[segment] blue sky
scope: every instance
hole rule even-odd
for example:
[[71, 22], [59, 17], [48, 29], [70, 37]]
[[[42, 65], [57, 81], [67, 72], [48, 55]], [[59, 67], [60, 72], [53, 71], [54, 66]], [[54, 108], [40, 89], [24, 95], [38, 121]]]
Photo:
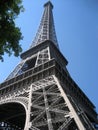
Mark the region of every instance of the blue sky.
[[[53, 8], [55, 26], [60, 49], [63, 54], [67, 59], [69, 63], [67, 67], [71, 76], [83, 91], [90, 99], [94, 104], [96, 107], [98, 112], [98, 82], [98, 0], [52, 0], [53, 6], [54, 4], [54, 10]], [[17, 26], [19, 26], [24, 37], [24, 39], [20, 42], [24, 51], [28, 49], [32, 42], [37, 31], [42, 15], [44, 9], [43, 6], [46, 1], [47, 3], [47, 0], [23, 0], [23, 5], [25, 9], [25, 12], [20, 14], [16, 21]], [[4, 82], [3, 81], [11, 72], [20, 61], [22, 59], [13, 57], [13, 56], [9, 57], [5, 54], [3, 64], [1, 61], [0, 66], [0, 82]]]

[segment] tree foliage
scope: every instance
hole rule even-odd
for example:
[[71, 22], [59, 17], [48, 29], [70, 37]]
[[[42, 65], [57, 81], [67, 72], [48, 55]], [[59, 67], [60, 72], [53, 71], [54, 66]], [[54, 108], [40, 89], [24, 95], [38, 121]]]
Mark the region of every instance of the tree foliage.
[[14, 54], [14, 56], [19, 56], [20, 52], [21, 54], [22, 49], [20, 44], [19, 43], [19, 42], [22, 38], [22, 34], [20, 30], [20, 28], [15, 25], [15, 20], [20, 13], [22, 10], [23, 12], [22, 0], [0, 0], [0, 60], [4, 61], [2, 60], [4, 59], [3, 56], [6, 52], [9, 56], [12, 54]]

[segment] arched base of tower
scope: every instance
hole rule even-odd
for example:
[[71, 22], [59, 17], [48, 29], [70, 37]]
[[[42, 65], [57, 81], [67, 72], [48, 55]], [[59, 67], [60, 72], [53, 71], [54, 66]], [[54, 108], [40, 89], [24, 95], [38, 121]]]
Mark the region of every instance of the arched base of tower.
[[8, 129], [12, 128], [16, 130], [23, 130], [25, 126], [26, 114], [25, 109], [21, 104], [17, 103], [8, 103], [0, 105], [0, 130], [4, 130], [5, 127], [5, 129], [8, 128], [6, 129], [10, 128]]

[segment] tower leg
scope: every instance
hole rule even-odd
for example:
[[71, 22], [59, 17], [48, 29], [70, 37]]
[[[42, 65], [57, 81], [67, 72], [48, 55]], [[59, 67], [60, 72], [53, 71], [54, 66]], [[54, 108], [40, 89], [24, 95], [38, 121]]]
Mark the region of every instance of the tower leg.
[[[85, 118], [88, 118], [82, 115], [84, 119], [81, 120], [81, 119], [78, 112], [77, 112], [68, 96], [64, 90], [58, 79], [53, 75], [54, 76], [51, 76], [33, 83], [31, 86], [30, 92], [29, 103], [28, 113], [29, 115], [28, 123], [30, 124], [28, 130], [71, 130], [94, 130], [94, 128], [88, 123], [88, 119]], [[79, 109], [78, 107], [77, 109]], [[25, 130], [27, 130], [26, 128]]]

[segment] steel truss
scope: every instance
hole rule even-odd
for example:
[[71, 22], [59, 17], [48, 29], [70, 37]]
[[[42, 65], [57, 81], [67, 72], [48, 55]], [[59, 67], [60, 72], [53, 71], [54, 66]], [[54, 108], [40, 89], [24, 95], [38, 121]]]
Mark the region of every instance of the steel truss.
[[[30, 110], [30, 130], [65, 130], [69, 129], [74, 130], [94, 130], [94, 128], [90, 123], [85, 115], [81, 118], [79, 116], [79, 112], [81, 113], [77, 105], [78, 111], [77, 113], [70, 100], [68, 97], [62, 88], [62, 87], [59, 83], [56, 77], [55, 76], [51, 76], [47, 78], [36, 82], [31, 85]], [[83, 118], [84, 122], [82, 122], [82, 120]], [[84, 119], [85, 117], [85, 120]]]
[[45, 8], [43, 15], [41, 20], [40, 25], [37, 32], [33, 42], [31, 46], [30, 47], [31, 49], [34, 45], [35, 46], [42, 43], [43, 42], [47, 40], [51, 40], [57, 47], [58, 48], [59, 48], [57, 39], [56, 34], [54, 23], [52, 10], [53, 6], [50, 2], [48, 4], [44, 6]]
[[[4, 93], [1, 97], [0, 105], [9, 103], [13, 103], [18, 102], [23, 104], [27, 112], [26, 114], [28, 115], [26, 119], [25, 127], [24, 130], [95, 130], [93, 126], [81, 108], [74, 102], [73, 98], [66, 94], [67, 93], [63, 90], [64, 86], [62, 86], [57, 78], [53, 75], [46, 78], [33, 83], [29, 86], [25, 86], [20, 88], [21, 89], [16, 88], [15, 87], [13, 92], [11, 87], [9, 92]], [[22, 130], [22, 128], [18, 128], [17, 126], [14, 126], [14, 128], [8, 123], [10, 122], [3, 122], [3, 120], [0, 124], [2, 128], [6, 128], [10, 127], [12, 129], [10, 130]]]
[[50, 60], [50, 51], [48, 46], [47, 48], [43, 49], [43, 50], [38, 52], [37, 57], [36, 63], [35, 66], [37, 66], [46, 62]]
[[[0, 120], [0, 130], [23, 130], [23, 126], [25, 130], [95, 130], [95, 129], [91, 123], [83, 110], [86, 110], [82, 108], [81, 108], [76, 101], [73, 100], [76, 99], [70, 96], [72, 92], [75, 93], [70, 88], [68, 92], [66, 92], [68, 87], [69, 88], [75, 87], [74, 91], [78, 87], [69, 76], [67, 69], [66, 70], [67, 73], [65, 73], [65, 67], [67, 65], [67, 61], [59, 51], [59, 48], [57, 40], [56, 35], [53, 17], [52, 10], [53, 6], [51, 2], [49, 1], [44, 5], [45, 9], [44, 12], [38, 31], [34, 40], [30, 48], [30, 50], [26, 51], [23, 55], [22, 60], [16, 67], [12, 73], [11, 73], [3, 84], [3, 87], [0, 88], [0, 104], [1, 106], [8, 103], [18, 103], [22, 105], [25, 109], [25, 111], [22, 111], [26, 116], [25, 126], [22, 125], [22, 128], [19, 127], [15, 125], [10, 124], [10, 120], [8, 123], [6, 120]], [[55, 64], [56, 62], [53, 63], [53, 67], [48, 65], [53, 62], [51, 62], [47, 64], [52, 58], [57, 59], [55, 60], [61, 63], [59, 64]], [[49, 46], [48, 44], [42, 44], [46, 42], [45, 41], [53, 43], [53, 46]], [[13, 111], [11, 116], [17, 116]], [[0, 109], [3, 113], [4, 112], [2, 106]], [[8, 116], [10, 117], [11, 112], [9, 111]], [[2, 113], [2, 119], [6, 118], [6, 114], [4, 118]], [[23, 120], [22, 116], [19, 121]], [[6, 105], [6, 109], [10, 107]], [[16, 119], [13, 123], [18, 120], [16, 118], [13, 119]], [[64, 69], [61, 69], [61, 67], [64, 68]], [[12, 107], [13, 110], [13, 104], [11, 107]], [[96, 115], [93, 116], [96, 118]], [[82, 107], [84, 104], [83, 102]], [[89, 106], [85, 107], [88, 108]], [[21, 114], [21, 110], [20, 113], [18, 114]], [[41, 46], [44, 45], [46, 46]], [[51, 75], [53, 76], [48, 76]]]
[[[28, 64], [30, 61], [31, 59], [34, 64], [32, 67], [33, 69], [33, 67], [37, 67], [37, 66], [42, 64], [50, 60], [51, 59], [50, 56], [50, 50], [48, 46], [47, 48], [43, 49], [40, 51], [40, 50], [34, 55], [30, 57], [25, 59], [26, 60], [23, 60], [19, 63], [11, 74], [7, 77], [6, 81], [15, 77], [22, 74], [26, 71], [30, 69], [29, 65]], [[35, 61], [33, 60], [35, 57]]]

